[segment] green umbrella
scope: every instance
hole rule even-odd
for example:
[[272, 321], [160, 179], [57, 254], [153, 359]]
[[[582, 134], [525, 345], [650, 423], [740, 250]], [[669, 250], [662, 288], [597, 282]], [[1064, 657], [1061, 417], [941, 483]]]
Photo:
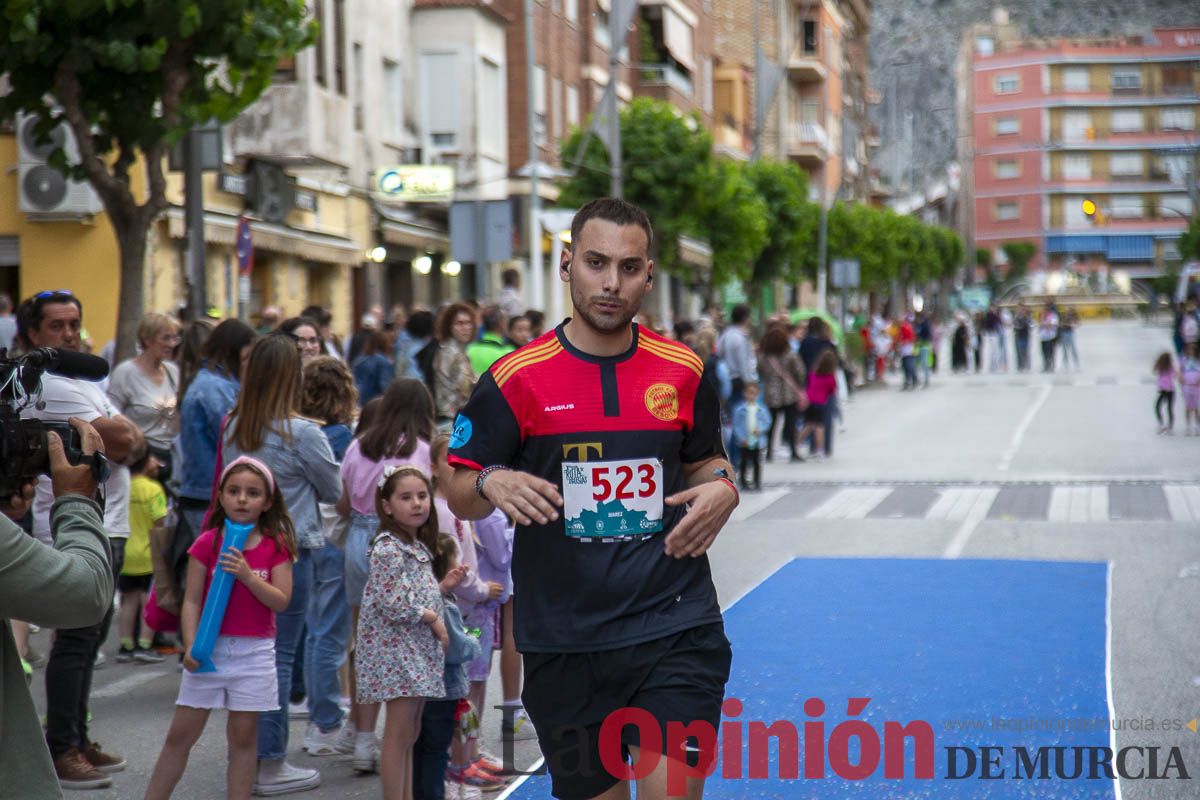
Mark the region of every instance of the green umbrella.
[[790, 311], [790, 320], [794, 323], [805, 321], [815, 316], [819, 317], [827, 323], [831, 330], [834, 343], [840, 347], [844, 344], [844, 335], [842, 327], [833, 315], [826, 311], [814, 308], [803, 308]]

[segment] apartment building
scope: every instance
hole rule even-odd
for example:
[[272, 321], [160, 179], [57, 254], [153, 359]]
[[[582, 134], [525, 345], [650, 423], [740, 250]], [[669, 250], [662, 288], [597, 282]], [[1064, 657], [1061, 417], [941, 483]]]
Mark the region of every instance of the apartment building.
[[[1041, 41], [1020, 39], [1006, 19], [968, 31], [960, 64], [960, 120], [969, 141], [964, 146], [970, 220], [966, 231], [977, 246], [999, 253], [1004, 241], [1028, 241], [1038, 246], [1034, 269], [1068, 269], [1074, 272], [1105, 271], [1118, 267], [1132, 279], [1159, 273], [1166, 264], [1179, 259], [1177, 242], [1195, 210], [1200, 94], [1200, 28], [1156, 29], [1144, 36], [1115, 39]], [[1090, 217], [1084, 210], [1084, 200], [1092, 200], [1100, 212]]]
[[[784, 0], [775, 4], [761, 0], [714, 0], [715, 41], [714, 92], [714, 137], [720, 150], [736, 158], [752, 152], [757, 125], [760, 129], [761, 155], [796, 162], [809, 176], [813, 200], [866, 199], [869, 190], [867, 101], [868, 89], [868, 51], [871, 5], [869, 0]], [[758, 40], [765, 57], [784, 68], [783, 77], [763, 120], [756, 122], [754, 32], [756, 15], [758, 19]]]

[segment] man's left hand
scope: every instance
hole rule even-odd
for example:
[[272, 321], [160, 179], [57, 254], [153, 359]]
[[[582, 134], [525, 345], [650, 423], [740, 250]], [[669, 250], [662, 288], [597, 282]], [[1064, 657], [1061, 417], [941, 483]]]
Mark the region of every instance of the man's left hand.
[[21, 485], [17, 492], [0, 504], [0, 511], [14, 521], [19, 521], [27, 515], [32, 507], [35, 494], [36, 479], [30, 479]]
[[738, 504], [738, 494], [726, 481], [716, 480], [707, 482], [667, 497], [663, 502], [669, 506], [690, 504], [682, 520], [665, 539], [665, 553], [675, 558], [698, 557], [707, 551]]

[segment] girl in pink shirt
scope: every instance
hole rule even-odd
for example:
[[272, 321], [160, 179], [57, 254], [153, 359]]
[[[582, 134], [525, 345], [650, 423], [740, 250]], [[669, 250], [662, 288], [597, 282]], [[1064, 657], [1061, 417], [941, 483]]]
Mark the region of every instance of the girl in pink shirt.
[[[210, 527], [191, 546], [181, 618], [181, 633], [187, 654], [175, 713], [146, 792], [147, 800], [168, 799], [183, 774], [191, 750], [202, 733], [212, 709], [228, 709], [227, 739], [228, 743], [227, 797], [242, 800], [250, 798], [256, 772], [258, 713], [278, 709], [277, 673], [275, 666], [275, 614], [287, 608], [292, 591], [292, 563], [296, 553], [295, 532], [281, 493], [268, 466], [251, 457], [243, 456], [232, 461], [222, 472]], [[196, 673], [199, 664], [189, 655], [210, 583], [217, 568], [236, 576], [212, 655], [215, 673]], [[242, 549], [220, 554], [225, 521], [256, 524]]]
[[[1155, 411], [1159, 426], [1158, 434], [1173, 433], [1174, 419], [1174, 400], [1176, 379], [1179, 373], [1169, 352], [1163, 351], [1157, 359], [1154, 366], [1154, 371], [1157, 381], [1158, 395], [1155, 406]], [[1162, 409], [1165, 404], [1167, 411], [1167, 421], [1165, 425]]]
[[811, 433], [814, 438], [813, 456], [819, 461], [824, 459], [825, 439], [824, 418], [828, 399], [837, 392], [836, 372], [838, 365], [837, 357], [833, 350], [825, 350], [818, 359], [807, 382], [807, 393], [808, 405], [804, 412], [804, 425], [797, 440], [805, 441]]

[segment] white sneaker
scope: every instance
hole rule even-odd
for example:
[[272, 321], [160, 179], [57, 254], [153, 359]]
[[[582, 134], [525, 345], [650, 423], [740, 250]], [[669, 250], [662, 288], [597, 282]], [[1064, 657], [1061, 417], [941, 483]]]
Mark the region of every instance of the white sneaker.
[[444, 781], [444, 800], [462, 800], [461, 785], [450, 781]]
[[284, 758], [259, 761], [256, 779], [253, 788], [253, 794], [257, 796], [273, 796], [310, 790], [320, 786], [320, 774], [318, 770], [298, 767], [288, 764]]
[[304, 719], [308, 717], [308, 713], [307, 701], [303, 701], [299, 703], [293, 703], [289, 702], [288, 707], [288, 719]]
[[511, 716], [511, 726], [509, 722], [508, 709], [502, 709], [502, 740], [522, 741], [536, 739], [537, 733], [532, 723], [523, 707], [516, 707], [515, 711]]
[[303, 742], [303, 749], [311, 756], [326, 756], [352, 753], [354, 750], [352, 737], [348, 742], [343, 735], [345, 723], [330, 731], [323, 732], [315, 723], [309, 722]]
[[339, 753], [348, 754], [353, 752], [357, 736], [357, 732], [355, 724], [347, 718], [342, 725], [335, 747]]
[[378, 740], [373, 732], [371, 733], [357, 734], [352, 748], [353, 756], [352, 766], [356, 771], [366, 773], [373, 773], [378, 770], [379, 754]]

